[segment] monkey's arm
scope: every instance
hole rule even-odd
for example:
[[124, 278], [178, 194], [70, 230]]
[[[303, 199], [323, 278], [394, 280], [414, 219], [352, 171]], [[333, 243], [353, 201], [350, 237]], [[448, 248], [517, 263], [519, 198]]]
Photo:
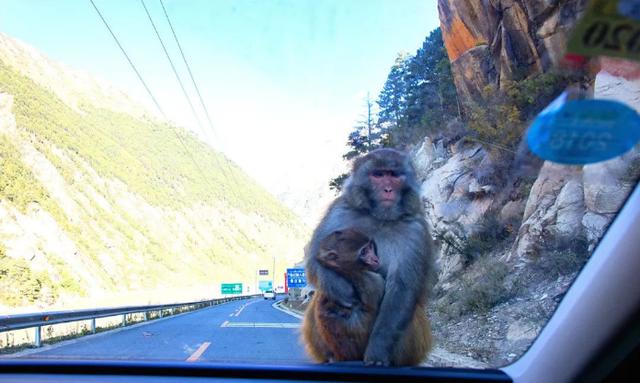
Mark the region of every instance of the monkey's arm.
[[320, 265], [315, 257], [308, 257], [306, 263], [306, 271], [308, 280], [319, 290], [342, 306], [349, 308], [354, 306], [357, 302], [357, 298], [353, 286], [345, 279], [334, 271]]
[[[395, 349], [413, 317], [418, 302], [425, 302], [435, 272], [430, 238], [420, 235], [419, 231], [414, 229], [412, 233], [405, 233], [405, 248], [397, 251], [386, 276], [385, 289], [378, 316], [375, 322], [364, 357], [364, 361], [370, 364], [389, 365]], [[422, 232], [428, 235], [427, 231]]]
[[385, 292], [381, 303], [379, 313], [374, 325], [364, 356], [364, 361], [369, 364], [383, 365], [386, 366], [390, 365], [395, 346], [399, 343], [400, 338], [408, 326], [412, 318], [418, 299], [417, 289], [410, 288], [406, 288], [407, 282], [397, 276], [389, 277], [388, 275], [387, 279]]

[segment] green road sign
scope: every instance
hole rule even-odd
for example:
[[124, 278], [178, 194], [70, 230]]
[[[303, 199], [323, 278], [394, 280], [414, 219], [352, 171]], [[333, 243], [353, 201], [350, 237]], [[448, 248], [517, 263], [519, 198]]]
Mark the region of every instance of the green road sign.
[[221, 284], [221, 293], [224, 294], [240, 294], [243, 292], [243, 288], [242, 283], [225, 283]]

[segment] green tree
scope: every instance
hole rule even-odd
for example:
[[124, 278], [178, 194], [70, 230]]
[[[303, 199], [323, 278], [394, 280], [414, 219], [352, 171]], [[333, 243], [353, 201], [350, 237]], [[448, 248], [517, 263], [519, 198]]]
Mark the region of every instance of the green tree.
[[[439, 28], [429, 34], [414, 56], [403, 52], [398, 55], [377, 98], [378, 113], [372, 113], [372, 103], [368, 96], [366, 101], [367, 111], [365, 118], [358, 123], [348, 137], [349, 150], [343, 157], [350, 160], [377, 147], [388, 146], [402, 148], [420, 141], [427, 135], [446, 134], [444, 128], [449, 121], [460, 117], [457, 95], [441, 32]], [[329, 181], [331, 189], [339, 191], [347, 175], [343, 174]]]
[[[348, 152], [343, 155], [343, 159], [350, 160], [363, 154], [365, 154], [374, 149], [381, 146], [382, 134], [376, 119], [376, 115], [373, 102], [368, 92], [365, 102], [365, 106], [366, 112], [354, 127], [354, 130], [350, 132], [348, 137], [347, 142], [349, 148]], [[329, 185], [331, 189], [337, 192], [341, 191], [342, 185], [348, 176], [348, 174], [344, 173], [335, 178], [330, 181]]]
[[504, 81], [499, 90], [493, 85], [486, 86], [482, 92], [482, 96], [469, 102], [465, 107], [467, 125], [489, 153], [496, 155], [497, 151], [509, 153], [515, 151], [522, 137], [528, 121], [532, 119], [570, 84], [580, 82], [580, 74], [551, 71], [550, 72], [534, 75], [518, 81]]
[[381, 144], [382, 135], [378, 124], [373, 102], [368, 92], [365, 102], [365, 106], [366, 112], [357, 123], [354, 127], [354, 130], [349, 134], [347, 142], [349, 146], [349, 150], [343, 157], [344, 159], [349, 160], [366, 153], [382, 145]]
[[454, 84], [449, 61], [443, 42], [441, 30], [438, 28], [431, 32], [413, 56], [405, 55], [399, 55], [389, 74], [384, 87], [380, 94], [378, 102], [380, 109], [380, 122], [389, 138], [388, 144], [398, 147], [403, 147], [414, 143], [429, 135], [434, 135], [441, 132], [448, 121], [460, 117], [456, 89]]
[[407, 79], [409, 71], [409, 64], [412, 57], [407, 53], [399, 53], [393, 65], [377, 101], [379, 107], [378, 122], [382, 130], [388, 137], [389, 143], [399, 143], [400, 137], [396, 138], [393, 134], [401, 133], [406, 119], [405, 119], [407, 88]]

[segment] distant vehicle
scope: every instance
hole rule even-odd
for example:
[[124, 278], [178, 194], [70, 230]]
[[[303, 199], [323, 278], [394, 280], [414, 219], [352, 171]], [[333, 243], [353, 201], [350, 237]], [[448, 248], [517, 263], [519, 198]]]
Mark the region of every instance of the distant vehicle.
[[263, 296], [265, 300], [267, 299], [271, 299], [275, 300], [276, 299], [276, 295], [273, 290], [268, 290], [264, 292]]

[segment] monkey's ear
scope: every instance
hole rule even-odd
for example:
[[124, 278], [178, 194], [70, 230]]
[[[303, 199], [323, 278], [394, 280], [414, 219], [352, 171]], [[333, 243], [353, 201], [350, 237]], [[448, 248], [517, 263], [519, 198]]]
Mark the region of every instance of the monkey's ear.
[[353, 176], [349, 178], [350, 181], [345, 184], [343, 195], [344, 195], [345, 199], [350, 206], [357, 209], [363, 209], [368, 210], [372, 208], [370, 201], [370, 198], [367, 192], [365, 187], [362, 185], [367, 185], [368, 180], [364, 179], [359, 179], [363, 177], [357, 177]]
[[404, 207], [404, 211], [409, 214], [419, 214], [423, 212], [423, 205], [422, 200], [419, 194], [414, 191], [413, 189], [409, 189], [406, 193], [403, 199]]
[[318, 259], [325, 262], [335, 261], [337, 259], [338, 255], [336, 251], [334, 250], [328, 250], [324, 251], [321, 251], [318, 255]]

